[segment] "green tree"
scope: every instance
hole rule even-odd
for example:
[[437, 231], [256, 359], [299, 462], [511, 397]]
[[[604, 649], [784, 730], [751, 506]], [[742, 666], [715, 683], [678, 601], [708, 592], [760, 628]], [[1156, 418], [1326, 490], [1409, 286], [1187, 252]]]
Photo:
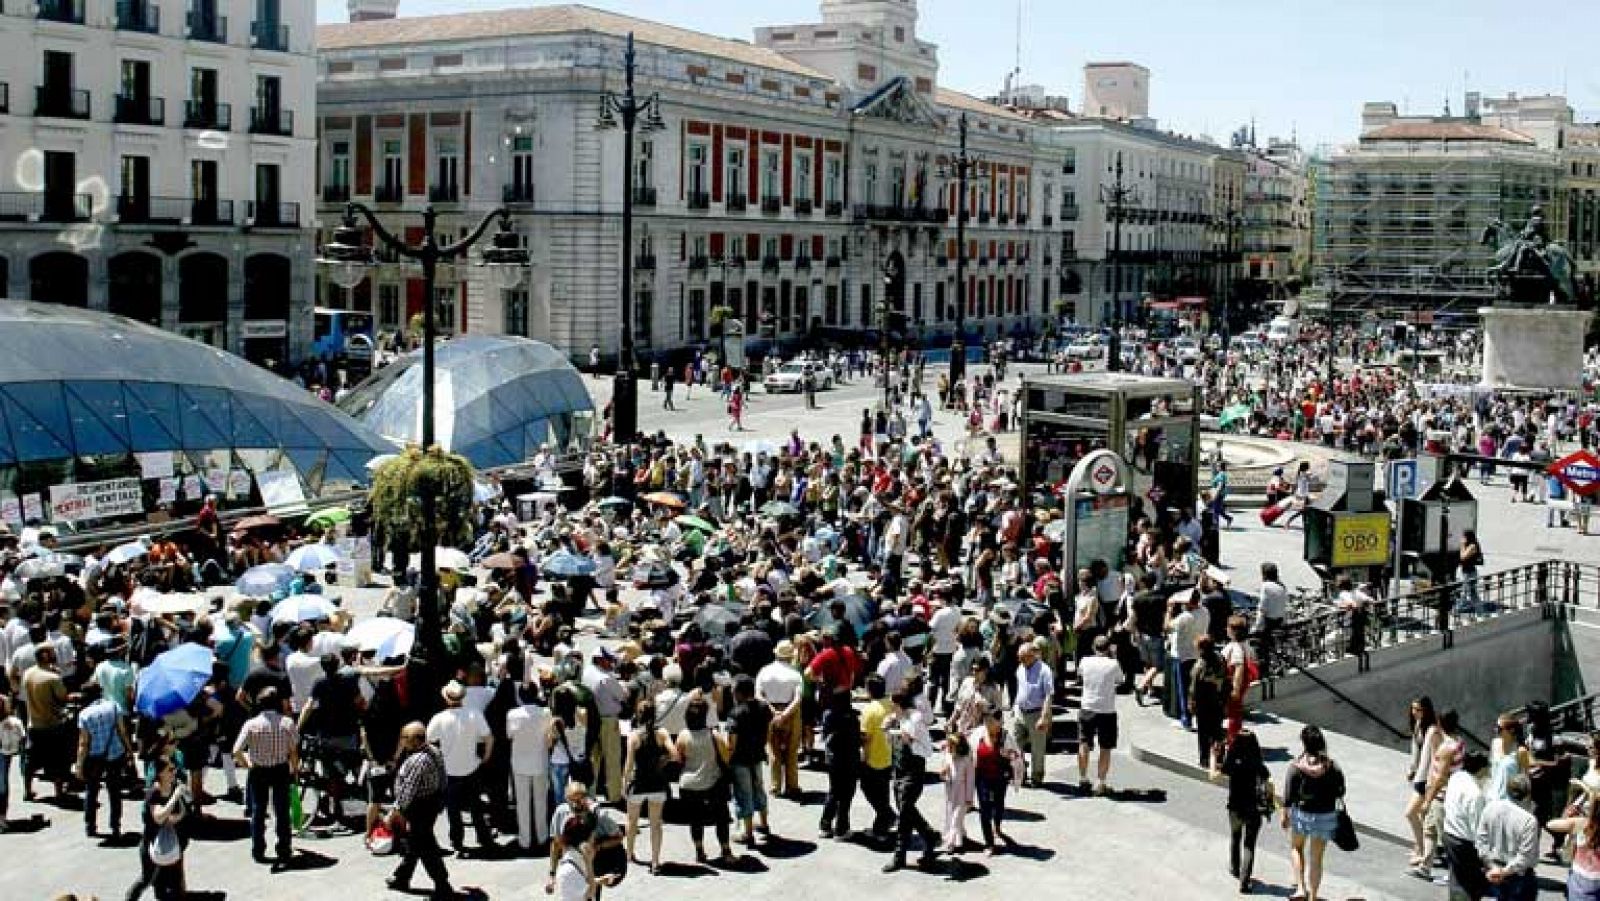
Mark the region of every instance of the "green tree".
[[369, 498], [375, 525], [385, 535], [403, 539], [408, 546], [417, 549], [422, 531], [422, 494], [431, 489], [435, 500], [435, 514], [438, 543], [442, 546], [465, 546], [472, 539], [471, 514], [473, 499], [474, 473], [472, 465], [462, 456], [446, 452], [435, 446], [426, 452], [415, 446], [408, 446], [404, 451], [381, 465], [373, 474]]

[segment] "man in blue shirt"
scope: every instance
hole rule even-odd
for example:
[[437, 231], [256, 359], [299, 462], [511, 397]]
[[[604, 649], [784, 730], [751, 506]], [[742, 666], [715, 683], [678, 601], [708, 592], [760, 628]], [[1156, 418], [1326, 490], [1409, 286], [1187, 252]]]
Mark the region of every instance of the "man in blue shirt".
[[98, 683], [90, 682], [82, 688], [82, 698], [85, 704], [78, 717], [79, 741], [76, 764], [76, 775], [85, 785], [84, 813], [86, 836], [96, 836], [98, 797], [103, 783], [107, 791], [110, 810], [111, 833], [113, 838], [120, 836], [127, 752], [130, 746], [120, 710], [112, 701], [104, 697]]

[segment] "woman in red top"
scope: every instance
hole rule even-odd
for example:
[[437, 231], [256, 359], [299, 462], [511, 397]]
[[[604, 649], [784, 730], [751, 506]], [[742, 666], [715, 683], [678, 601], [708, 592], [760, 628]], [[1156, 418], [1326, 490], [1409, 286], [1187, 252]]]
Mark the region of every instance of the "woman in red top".
[[1004, 710], [993, 708], [987, 712], [982, 726], [974, 733], [971, 743], [975, 750], [975, 786], [980, 815], [980, 822], [987, 856], [995, 854], [995, 837], [1011, 845], [1012, 839], [1004, 833], [1001, 825], [1004, 818], [1006, 793], [1013, 778], [1016, 750], [1008, 746], [1009, 736], [1003, 726]]

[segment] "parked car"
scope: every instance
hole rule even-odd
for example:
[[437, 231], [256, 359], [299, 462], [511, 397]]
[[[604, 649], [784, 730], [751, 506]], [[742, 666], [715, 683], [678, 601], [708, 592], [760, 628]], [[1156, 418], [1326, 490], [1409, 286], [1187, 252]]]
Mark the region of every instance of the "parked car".
[[1068, 359], [1083, 360], [1097, 360], [1104, 357], [1106, 350], [1106, 340], [1098, 335], [1089, 335], [1075, 340], [1066, 347], [1065, 354]]
[[824, 364], [798, 361], [790, 361], [782, 365], [763, 380], [763, 385], [767, 393], [797, 393], [804, 390], [804, 379], [808, 373], [813, 374], [817, 390], [827, 390], [833, 387], [835, 380], [833, 371]]

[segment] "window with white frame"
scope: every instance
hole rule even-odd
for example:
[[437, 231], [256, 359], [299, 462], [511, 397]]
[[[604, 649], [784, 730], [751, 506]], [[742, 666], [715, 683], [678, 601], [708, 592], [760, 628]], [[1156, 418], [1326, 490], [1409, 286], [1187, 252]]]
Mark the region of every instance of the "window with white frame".
[[458, 138], [453, 136], [438, 139], [435, 144], [435, 181], [434, 186], [445, 198], [453, 198], [459, 194], [459, 169], [460, 163]]
[[401, 288], [399, 284], [391, 283], [380, 283], [377, 290], [378, 294], [377, 314], [379, 331], [397, 331], [402, 327], [401, 316]]
[[780, 152], [776, 149], [768, 149], [763, 152], [762, 179], [762, 199], [777, 198], [781, 197], [781, 159]]
[[905, 167], [900, 165], [893, 165], [890, 170], [889, 201], [891, 206], [901, 206], [905, 201]]
[[809, 202], [812, 198], [811, 194], [813, 175], [813, 154], [806, 152], [796, 153], [795, 160], [794, 185], [794, 196], [796, 200]]
[[458, 332], [457, 313], [457, 289], [455, 285], [436, 285], [435, 304], [436, 325], [441, 333], [452, 334]]
[[731, 197], [743, 197], [745, 181], [745, 149], [738, 147], [729, 147], [727, 151], [726, 170], [727, 168], [726, 194]]
[[654, 141], [649, 138], [640, 138], [637, 144], [634, 163], [634, 185], [636, 189], [653, 187], [654, 181]]
[[386, 193], [397, 195], [403, 191], [404, 181], [404, 165], [403, 144], [399, 138], [382, 140], [383, 160], [383, 178], [381, 187]]
[[864, 169], [863, 195], [862, 200], [868, 204], [875, 204], [877, 199], [877, 182], [878, 172], [876, 164], [867, 164]]
[[709, 194], [707, 170], [708, 148], [704, 143], [692, 142], [688, 148], [688, 191], [692, 194]]
[[505, 334], [522, 337], [528, 337], [529, 296], [527, 291], [523, 289], [503, 291], [504, 324], [503, 329]]
[[841, 198], [843, 175], [842, 160], [836, 155], [826, 156], [824, 178], [824, 200], [828, 203], [841, 203]]
[[528, 200], [532, 198], [534, 179], [534, 142], [531, 135], [514, 135], [511, 140], [511, 181], [514, 199]]

